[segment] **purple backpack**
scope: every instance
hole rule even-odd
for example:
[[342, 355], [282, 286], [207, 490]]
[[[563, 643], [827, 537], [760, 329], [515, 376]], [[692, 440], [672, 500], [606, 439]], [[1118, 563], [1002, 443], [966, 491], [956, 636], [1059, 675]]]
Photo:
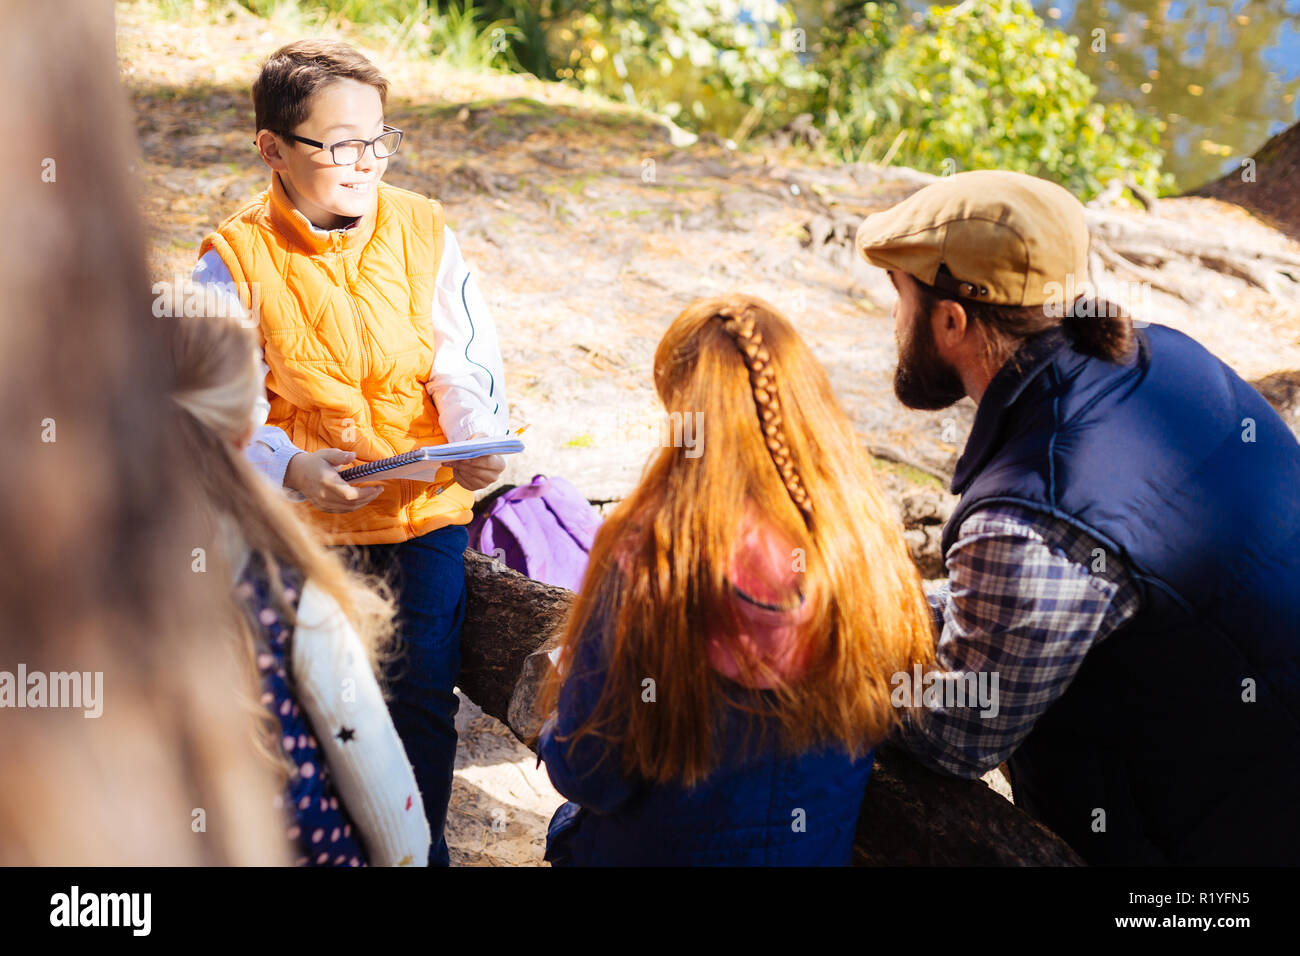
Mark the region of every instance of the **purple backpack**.
[[564, 478], [536, 475], [530, 484], [509, 489], [494, 500], [488, 510], [474, 519], [468, 528], [470, 547], [503, 562], [508, 567], [536, 580], [576, 591], [580, 588], [595, 534], [601, 520], [597, 512], [575, 487]]

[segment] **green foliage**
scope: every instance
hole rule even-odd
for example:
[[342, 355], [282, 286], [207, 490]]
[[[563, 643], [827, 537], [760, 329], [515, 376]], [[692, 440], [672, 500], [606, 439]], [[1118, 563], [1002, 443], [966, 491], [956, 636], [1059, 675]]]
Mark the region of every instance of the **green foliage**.
[[441, 14], [430, 11], [427, 15], [431, 25], [430, 40], [436, 57], [451, 66], [468, 69], [518, 68], [518, 62], [513, 59], [511, 43], [519, 36], [519, 30], [508, 22], [499, 20], [483, 23], [472, 0], [465, 0], [464, 4], [449, 3]]
[[509, 20], [486, 17], [474, 0], [445, 0], [441, 4], [425, 0], [301, 0], [240, 0], [252, 13], [269, 18], [283, 16], [288, 8], [321, 24], [349, 24], [360, 28], [362, 33], [385, 44], [389, 55], [426, 56], [453, 67], [470, 70], [520, 69], [514, 50], [525, 34]]
[[802, 104], [803, 93], [821, 82], [814, 68], [801, 62], [795, 16], [790, 6], [771, 0], [608, 0], [602, 5], [573, 13], [553, 36], [552, 51], [560, 60], [557, 76], [665, 114], [691, 127], [710, 129], [729, 136], [753, 126], [764, 112], [779, 116]]
[[985, 0], [929, 9], [919, 22], [904, 22], [895, 3], [843, 4], [828, 0], [608, 0], [601, 5], [564, 13], [556, 3], [549, 41], [557, 76], [663, 113], [688, 127], [742, 139], [752, 130], [777, 126], [799, 112], [811, 112], [834, 154], [848, 160], [885, 160], [942, 174], [974, 168], [1004, 168], [1033, 173], [1063, 184], [1086, 199], [1098, 193], [1111, 178], [1124, 175], [1154, 193], [1172, 189], [1172, 176], [1162, 174], [1159, 125], [1127, 105], [1098, 103], [1096, 87], [1076, 64], [1077, 39], [1045, 25], [1026, 0]]
[[1111, 177], [1128, 176], [1152, 192], [1172, 187], [1172, 177], [1160, 172], [1159, 125], [1125, 105], [1096, 102], [1096, 87], [1076, 64], [1077, 39], [1044, 25], [1026, 0], [989, 0], [950, 7], [932, 7], [919, 24], [903, 23], [894, 8], [875, 3], [864, 4], [859, 24], [829, 60], [828, 79], [839, 90], [825, 104], [825, 130], [833, 149], [842, 157], [878, 159], [890, 152], [894, 162], [941, 174], [976, 168], [1006, 168], [1053, 179], [1087, 199], [1100, 191]]
[[553, 27], [567, 17], [576, 6], [575, 0], [482, 0], [481, 9], [488, 20], [508, 23], [511, 27], [510, 39], [513, 59], [523, 71], [545, 79], [556, 79], [555, 68], [548, 46], [548, 38]]
[[[1006, 168], [1055, 180], [1086, 199], [1100, 192], [1111, 178], [1124, 177], [1155, 193], [1172, 191], [1172, 176], [1161, 172], [1160, 124], [1126, 104], [1100, 102], [1095, 85], [1077, 65], [1077, 39], [1044, 24], [1027, 0], [969, 0], [952, 7], [932, 7], [916, 20], [904, 20], [896, 3], [811, 0], [478, 0], [303, 0], [302, 9], [330, 20], [364, 24], [388, 43], [390, 51], [423, 54], [469, 69], [519, 69], [583, 86], [671, 117], [684, 126], [742, 141], [753, 132], [777, 127], [799, 113], [810, 112], [835, 157], [893, 162], [941, 174], [975, 168]], [[286, 0], [240, 0], [256, 12], [282, 8]]]

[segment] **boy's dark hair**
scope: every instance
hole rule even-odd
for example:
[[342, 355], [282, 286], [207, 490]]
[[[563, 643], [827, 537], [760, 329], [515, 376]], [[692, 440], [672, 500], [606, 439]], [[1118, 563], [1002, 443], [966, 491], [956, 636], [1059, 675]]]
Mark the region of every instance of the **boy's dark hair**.
[[287, 44], [276, 51], [264, 64], [252, 87], [256, 131], [267, 129], [283, 135], [291, 132], [309, 116], [311, 97], [322, 87], [338, 79], [348, 78], [375, 87], [385, 105], [389, 81], [366, 57], [345, 42], [329, 39], [306, 39]]
[[1130, 353], [1135, 343], [1132, 319], [1122, 307], [1105, 299], [1085, 294], [1053, 312], [1049, 305], [1011, 306], [961, 297], [925, 283], [913, 276], [919, 291], [920, 314], [929, 317], [938, 301], [954, 301], [960, 304], [983, 338], [985, 354], [993, 368], [999, 368], [1015, 354], [1024, 340], [1057, 324], [1062, 326], [1076, 348], [1085, 354], [1113, 362], [1120, 362]]

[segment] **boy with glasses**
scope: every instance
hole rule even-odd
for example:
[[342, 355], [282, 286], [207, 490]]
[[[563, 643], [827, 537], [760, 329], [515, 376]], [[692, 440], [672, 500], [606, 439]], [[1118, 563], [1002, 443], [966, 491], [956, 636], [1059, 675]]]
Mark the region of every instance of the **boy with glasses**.
[[249, 458], [276, 486], [283, 486], [330, 545], [358, 546], [348, 554], [371, 570], [390, 574], [398, 601], [401, 653], [389, 670], [390, 712], [414, 768], [433, 835], [429, 864], [446, 866], [450, 859], [443, 834], [456, 748], [454, 685], [458, 676], [465, 597], [463, 557], [475, 491], [493, 483], [505, 468], [500, 456], [486, 456], [442, 468], [435, 483], [389, 482], [350, 487], [337, 474], [341, 466], [378, 460], [424, 446], [507, 433], [508, 407], [494, 324], [437, 201], [381, 182], [389, 158], [400, 146], [403, 133], [383, 123], [388, 81], [363, 55], [337, 40], [303, 40], [278, 49], [264, 65], [252, 88], [259, 154], [272, 171], [270, 188], [224, 222], [202, 245], [194, 280], [218, 285], [237, 296], [256, 319], [267, 373], [265, 419], [249, 446]]

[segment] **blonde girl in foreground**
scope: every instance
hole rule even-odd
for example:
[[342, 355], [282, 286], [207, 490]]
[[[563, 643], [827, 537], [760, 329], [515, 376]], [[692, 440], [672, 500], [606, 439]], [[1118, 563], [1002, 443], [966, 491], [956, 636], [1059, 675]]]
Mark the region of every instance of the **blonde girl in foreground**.
[[201, 463], [203, 501], [218, 558], [244, 611], [245, 658], [251, 676], [256, 673], [268, 754], [283, 770], [285, 785], [278, 803], [287, 812], [287, 836], [298, 865], [425, 865], [431, 836], [412, 771], [375, 678], [378, 660], [393, 632], [393, 605], [382, 583], [356, 576], [318, 542], [268, 483], [252, 469], [241, 453], [252, 433], [261, 384], [253, 335], [238, 319], [212, 316], [163, 318], [173, 377], [171, 397], [182, 410], [182, 447], [174, 450]]

